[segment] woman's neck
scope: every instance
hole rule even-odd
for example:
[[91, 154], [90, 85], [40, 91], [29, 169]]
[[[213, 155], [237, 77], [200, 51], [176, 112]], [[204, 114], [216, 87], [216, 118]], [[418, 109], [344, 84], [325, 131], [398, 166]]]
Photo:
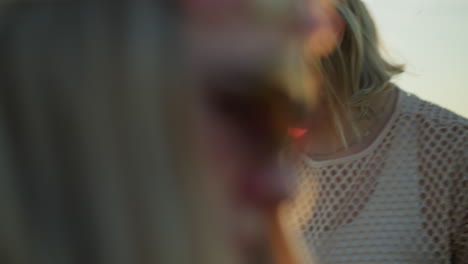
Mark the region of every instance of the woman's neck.
[[[352, 121], [346, 122], [342, 124], [342, 137], [339, 137], [333, 124], [331, 114], [325, 104], [317, 108], [307, 122], [310, 131], [302, 143], [304, 151], [314, 160], [324, 160], [340, 158], [354, 154], [361, 151], [366, 148], [376, 139], [390, 119], [394, 110], [398, 93], [398, 89], [392, 89], [373, 98], [371, 102], [370, 107], [375, 111], [376, 115], [351, 123]], [[343, 137], [347, 145], [343, 142]]]

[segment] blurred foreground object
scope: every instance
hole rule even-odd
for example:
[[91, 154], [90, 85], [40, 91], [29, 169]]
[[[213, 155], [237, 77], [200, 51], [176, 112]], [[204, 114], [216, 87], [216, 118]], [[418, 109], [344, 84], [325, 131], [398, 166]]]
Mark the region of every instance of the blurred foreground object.
[[176, 80], [185, 78], [181, 69], [183, 55], [179, 30], [170, 9], [144, 1], [78, 1], [11, 5], [1, 17], [0, 41], [1, 49], [1, 154], [0, 201], [1, 224], [0, 263], [18, 263], [206, 263], [193, 241], [204, 237], [195, 234], [196, 216], [187, 209], [193, 206], [186, 180], [197, 175], [183, 157], [191, 152], [179, 124], [188, 124], [186, 110], [191, 104], [178, 106], [178, 112], [172, 109], [177, 103], [178, 93], [186, 93], [189, 98], [188, 86], [179, 85]]
[[[172, 264], [195, 263], [272, 263], [275, 252], [282, 264], [296, 262], [278, 223], [277, 208], [287, 195], [283, 174], [278, 167], [276, 158], [296, 111], [281, 76], [281, 56], [289, 36], [287, 29], [275, 30], [275, 26], [287, 20], [253, 19], [218, 25], [223, 27], [215, 29], [181, 16], [172, 2], [130, 1], [89, 1], [12, 4], [3, 11], [0, 23], [0, 130], [1, 154], [0, 193], [0, 263], [10, 264], [29, 263], [97, 263], [110, 264], [151, 263]], [[237, 52], [222, 49], [236, 42]], [[238, 247], [232, 240], [235, 235], [240, 235]], [[213, 45], [205, 51], [200, 43]], [[225, 155], [215, 156], [221, 148]], [[266, 49], [261, 43], [271, 43]], [[243, 76], [234, 81], [231, 76]]]

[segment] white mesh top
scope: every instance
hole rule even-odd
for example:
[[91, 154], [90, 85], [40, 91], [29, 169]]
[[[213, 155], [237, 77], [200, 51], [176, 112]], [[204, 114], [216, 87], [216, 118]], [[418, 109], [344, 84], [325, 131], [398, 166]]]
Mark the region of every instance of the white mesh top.
[[288, 230], [293, 237], [298, 238], [309, 258], [307, 262], [317, 264], [360, 263], [425, 263], [468, 263], [468, 121], [446, 110], [400, 90], [395, 112], [382, 132], [368, 148], [356, 154], [344, 158], [322, 161], [315, 161], [305, 156], [300, 160], [296, 193], [292, 202], [293, 207], [286, 211], [284, 219]]

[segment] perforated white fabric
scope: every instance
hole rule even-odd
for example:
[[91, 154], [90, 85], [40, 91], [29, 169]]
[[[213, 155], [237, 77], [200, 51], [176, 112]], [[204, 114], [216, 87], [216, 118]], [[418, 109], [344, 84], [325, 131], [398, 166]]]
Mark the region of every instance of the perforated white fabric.
[[375, 141], [365, 151], [340, 159], [317, 162], [305, 156], [300, 160], [296, 193], [290, 209], [284, 215], [285, 224], [292, 236], [300, 239], [309, 258], [309, 262], [317, 264], [362, 263], [468, 263], [468, 124], [467, 120], [439, 107], [400, 90], [396, 110], [386, 127]]

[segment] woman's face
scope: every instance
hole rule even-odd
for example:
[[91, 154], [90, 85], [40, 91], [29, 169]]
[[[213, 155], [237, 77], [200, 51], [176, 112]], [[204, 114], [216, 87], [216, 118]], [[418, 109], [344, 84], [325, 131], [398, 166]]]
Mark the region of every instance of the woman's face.
[[305, 47], [305, 51], [306, 55], [315, 58], [322, 58], [331, 55], [340, 43], [344, 30], [344, 24], [343, 20], [332, 3], [332, 1], [326, 0], [318, 0], [316, 1], [309, 1], [305, 9], [308, 15], [314, 21], [313, 25], [303, 32], [303, 36]]

